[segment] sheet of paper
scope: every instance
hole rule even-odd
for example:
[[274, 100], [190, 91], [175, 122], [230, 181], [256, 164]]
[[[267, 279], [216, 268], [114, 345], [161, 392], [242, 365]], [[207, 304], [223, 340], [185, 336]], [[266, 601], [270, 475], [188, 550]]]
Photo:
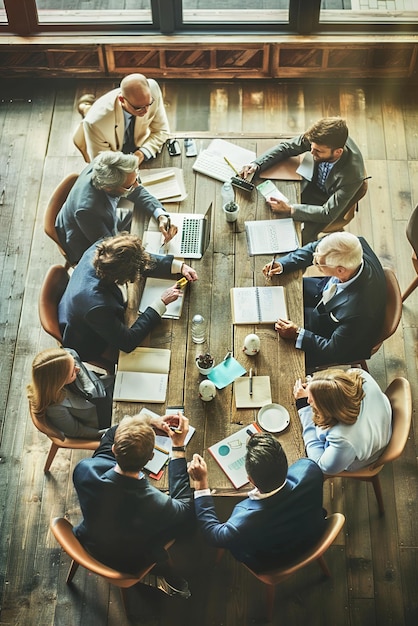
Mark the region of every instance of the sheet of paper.
[[271, 180], [266, 180], [258, 185], [257, 186], [258, 191], [265, 197], [267, 201], [271, 198], [276, 198], [274, 199], [280, 200], [288, 204], [289, 200], [276, 186]]
[[132, 402], [147, 402], [164, 403], [168, 384], [168, 374], [142, 372], [122, 371], [118, 370], [115, 381], [115, 385], [113, 399], [118, 400]]
[[213, 382], [218, 389], [222, 389], [233, 382], [238, 377], [246, 373], [245, 368], [233, 357], [229, 357], [216, 366], [214, 368], [208, 375], [207, 378]]
[[234, 389], [236, 405], [237, 408], [258, 408], [272, 402], [271, 393], [270, 376], [252, 376], [252, 382], [253, 392], [250, 396], [249, 389], [250, 379], [247, 377], [237, 378], [234, 383]]
[[[163, 279], [148, 277], [146, 280], [139, 307], [139, 312], [143, 313], [149, 305], [150, 306], [159, 298], [164, 291], [175, 284], [175, 280], [171, 279]], [[162, 317], [166, 319], [179, 319], [181, 315], [183, 306], [184, 290], [182, 295], [177, 300], [172, 302], [167, 305], [167, 309]]]

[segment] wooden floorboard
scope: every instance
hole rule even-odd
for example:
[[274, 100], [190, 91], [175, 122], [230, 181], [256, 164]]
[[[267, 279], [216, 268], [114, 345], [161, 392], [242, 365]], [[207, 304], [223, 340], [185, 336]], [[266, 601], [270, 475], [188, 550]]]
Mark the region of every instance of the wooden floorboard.
[[[184, 546], [175, 545], [175, 556], [194, 593], [187, 603], [163, 597], [157, 591], [140, 586], [129, 591], [130, 621], [124, 615], [118, 590], [80, 568], [71, 587], [65, 584], [69, 561], [49, 531], [49, 520], [55, 516], [67, 515], [76, 524], [80, 513], [71, 480], [72, 468], [86, 454], [81, 451], [59, 451], [48, 477], [42, 471], [49, 444], [30, 423], [25, 395], [32, 358], [40, 350], [54, 343], [39, 327], [37, 304], [40, 283], [49, 265], [62, 261], [54, 244], [43, 235], [42, 214], [51, 191], [67, 173], [81, 171], [84, 163], [71, 141], [71, 131], [80, 121], [74, 105], [81, 93], [101, 94], [118, 84], [111, 80], [3, 80], [0, 107], [0, 352], [0, 434], [1, 438], [0, 489], [0, 626], [13, 625], [101, 626], [105, 625], [178, 626], [200, 624], [204, 626], [263, 624], [264, 587], [228, 554], [215, 566], [213, 550], [202, 542], [198, 534]], [[297, 134], [323, 115], [345, 115], [352, 135], [363, 150], [370, 187], [349, 230], [368, 239], [383, 262], [395, 270], [402, 290], [414, 279], [410, 248], [405, 237], [406, 222], [418, 199], [418, 108], [412, 90], [395, 82], [365, 83], [234, 81], [174, 81], [160, 82], [172, 131], [191, 135], [195, 132]], [[413, 427], [402, 458], [381, 472], [386, 514], [380, 519], [371, 485], [338, 479], [324, 483], [324, 504], [329, 512], [343, 511], [348, 522], [326, 557], [334, 577], [325, 581], [315, 563], [282, 584], [277, 591], [274, 624], [309, 624], [321, 626], [415, 626], [418, 619], [416, 584], [418, 577], [417, 465], [418, 429], [416, 410], [418, 403], [418, 289], [405, 302], [400, 328], [369, 362], [369, 368], [383, 389], [396, 376], [406, 376], [411, 382], [414, 406]], [[216, 242], [213, 266], [223, 272], [228, 265], [228, 255], [238, 243], [232, 237]], [[232, 502], [218, 500], [224, 518]], [[220, 310], [222, 294], [212, 307]], [[276, 141], [266, 138], [266, 146]]]

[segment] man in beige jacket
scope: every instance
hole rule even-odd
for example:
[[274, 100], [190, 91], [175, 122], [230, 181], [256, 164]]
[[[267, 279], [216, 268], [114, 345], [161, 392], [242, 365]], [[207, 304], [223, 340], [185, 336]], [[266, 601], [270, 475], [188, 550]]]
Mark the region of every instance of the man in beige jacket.
[[159, 85], [155, 80], [146, 78], [143, 74], [131, 74], [124, 77], [119, 87], [105, 94], [93, 103], [74, 135], [73, 140], [87, 162], [91, 161], [99, 152], [110, 150], [136, 154], [139, 159], [139, 163], [153, 159], [161, 149], [167, 139], [169, 131], [169, 126], [162, 95]]

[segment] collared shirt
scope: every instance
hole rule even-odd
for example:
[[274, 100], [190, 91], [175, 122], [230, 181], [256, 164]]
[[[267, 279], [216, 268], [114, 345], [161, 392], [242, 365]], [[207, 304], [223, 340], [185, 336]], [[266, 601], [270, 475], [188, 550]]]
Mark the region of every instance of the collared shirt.
[[[350, 279], [344, 282], [340, 282], [337, 277], [333, 276], [330, 279], [327, 283], [325, 288], [327, 288], [331, 281], [337, 284], [336, 291], [333, 297], [339, 293], [340, 293], [345, 289], [356, 281], [363, 271], [364, 263], [363, 259], [360, 267], [356, 274]], [[305, 329], [301, 328], [298, 334], [295, 344], [295, 348], [301, 349], [302, 345], [303, 338], [305, 333]]]

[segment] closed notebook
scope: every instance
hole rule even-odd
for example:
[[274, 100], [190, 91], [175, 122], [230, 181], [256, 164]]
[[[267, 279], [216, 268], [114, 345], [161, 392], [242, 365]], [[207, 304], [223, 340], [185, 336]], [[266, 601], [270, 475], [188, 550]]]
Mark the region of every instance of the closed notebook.
[[238, 489], [249, 482], [245, 467], [246, 445], [248, 438], [254, 434], [262, 431], [256, 423], [252, 423], [208, 448], [209, 452], [219, 465], [236, 489]]
[[270, 376], [252, 376], [252, 396], [250, 393], [250, 377], [244, 377], [236, 379], [234, 383], [234, 390], [236, 406], [238, 408], [259, 408], [267, 404], [271, 404], [272, 400], [271, 393]]
[[[156, 300], [160, 298], [162, 293], [170, 287], [175, 285], [176, 281], [172, 279], [164, 279], [149, 277], [146, 280], [139, 307], [139, 312], [144, 313], [147, 308]], [[166, 319], [179, 319], [181, 315], [184, 301], [184, 289], [182, 297], [181, 295], [176, 301], [168, 303], [166, 311], [162, 317]]]
[[130, 353], [120, 352], [115, 384], [113, 399], [118, 400], [134, 402], [139, 402], [162, 403], [165, 401], [168, 382], [168, 376], [170, 365], [170, 358], [171, 354], [170, 350], [143, 347], [139, 347]]
[[257, 324], [272, 323], [276, 322], [278, 318], [288, 319], [284, 288], [281, 286], [273, 286], [269, 287], [258, 287], [236, 288], [231, 289], [231, 298], [232, 318], [233, 324]]

